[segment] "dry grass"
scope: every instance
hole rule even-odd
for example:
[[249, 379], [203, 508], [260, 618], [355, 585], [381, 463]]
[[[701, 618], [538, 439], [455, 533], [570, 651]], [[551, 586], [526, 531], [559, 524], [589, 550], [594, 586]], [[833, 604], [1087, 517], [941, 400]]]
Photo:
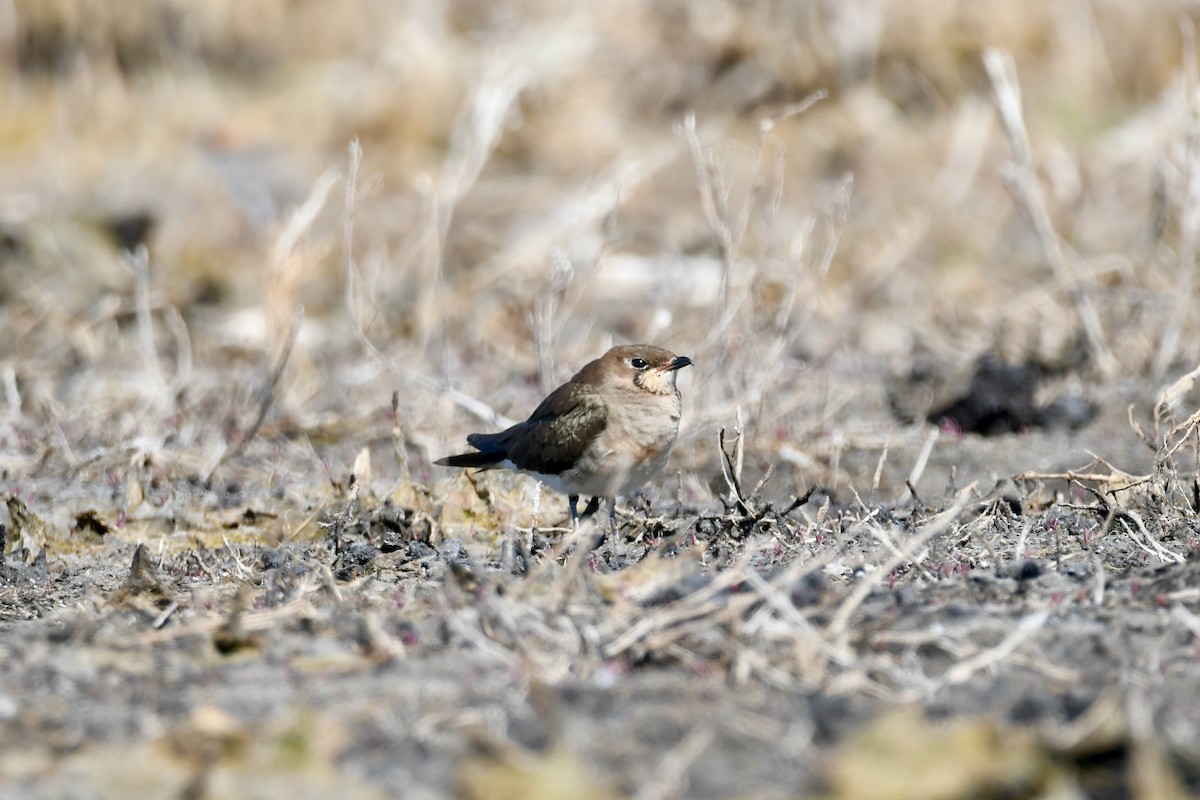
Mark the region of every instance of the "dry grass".
[[[102, 738], [137, 741], [162, 758], [161, 781], [202, 795], [271, 770], [280, 749], [310, 757], [313, 782], [364, 779], [343, 788], [489, 796], [486, 786], [575, 785], [586, 796], [785, 796], [823, 784], [833, 796], [866, 796], [830, 758], [892, 703], [1001, 722], [962, 741], [1028, 728], [1010, 751], [1030, 754], [985, 790], [1029, 797], [1065, 782], [1088, 794], [1092, 754], [1113, 753], [1130, 796], [1157, 797], [1153, 775], [1198, 785], [1194, 696], [1200, 445], [1196, 414], [1197, 61], [1194, 25], [1184, 4], [642, 2], [326, 3], [13, 0], [0, 16], [0, 475], [10, 506], [0, 581], [0, 655], [27, 695], [0, 681], [0, 749], [24, 748], [0, 766], [15, 795], [36, 796], [34, 774], [129, 788], [103, 767]], [[539, 397], [613, 342], [649, 341], [689, 355], [683, 428], [670, 475], [621, 510], [624, 537], [591, 554], [565, 529], [562, 503], [514, 476], [462, 477], [429, 466], [465, 435], [526, 414]], [[1079, 395], [1098, 409], [1088, 426], [984, 438], [924, 422], [983, 354], [1039, 370], [1038, 401]], [[104, 669], [146, 690], [106, 689]], [[62, 680], [40, 671], [53, 656], [66, 665]]]

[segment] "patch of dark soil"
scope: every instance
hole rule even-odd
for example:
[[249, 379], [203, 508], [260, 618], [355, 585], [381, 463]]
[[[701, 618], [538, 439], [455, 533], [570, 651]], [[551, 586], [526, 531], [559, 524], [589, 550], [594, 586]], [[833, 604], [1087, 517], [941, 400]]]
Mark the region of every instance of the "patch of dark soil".
[[968, 374], [936, 362], [930, 357], [916, 359], [909, 372], [892, 380], [889, 389], [889, 397], [894, 413], [902, 420], [926, 419], [961, 432], [990, 436], [1038, 428], [1059, 429], [1075, 429], [1087, 424], [1096, 414], [1096, 404], [1076, 395], [1065, 393], [1046, 403], [1039, 402], [1038, 393], [1051, 375], [1045, 367], [1030, 361], [1011, 365], [990, 354], [979, 357]]

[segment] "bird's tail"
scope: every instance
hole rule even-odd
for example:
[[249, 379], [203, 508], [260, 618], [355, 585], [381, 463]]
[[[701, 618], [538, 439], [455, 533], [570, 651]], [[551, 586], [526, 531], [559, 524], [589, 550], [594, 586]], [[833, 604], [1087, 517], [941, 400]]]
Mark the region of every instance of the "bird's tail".
[[502, 452], [476, 452], [449, 456], [436, 460], [434, 464], [442, 466], [466, 468], [484, 468], [498, 464], [506, 459], [506, 454]]

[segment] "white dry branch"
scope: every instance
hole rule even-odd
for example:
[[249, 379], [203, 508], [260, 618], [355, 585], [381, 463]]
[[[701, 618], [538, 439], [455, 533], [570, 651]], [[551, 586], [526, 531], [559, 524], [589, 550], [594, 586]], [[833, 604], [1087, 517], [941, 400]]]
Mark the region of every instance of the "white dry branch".
[[[856, 659], [853, 653], [844, 643], [832, 643], [823, 638], [812, 623], [803, 615], [775, 584], [788, 585], [798, 580], [805, 573], [812, 570], [813, 563], [795, 565], [787, 569], [782, 580], [769, 582], [752, 570], [746, 573], [746, 583], [762, 597], [773, 612], [790, 626], [796, 639], [810, 650], [818, 652], [829, 661], [844, 667], [852, 665]], [[747, 626], [747, 633], [754, 633], [753, 622]]]
[[158, 394], [159, 399], [168, 398], [168, 384], [159, 361], [154, 335], [153, 320], [150, 305], [150, 278], [149, 251], [143, 243], [132, 252], [125, 253], [125, 261], [135, 274], [136, 301], [136, 312], [139, 344], [146, 373], [150, 378]]
[[951, 507], [937, 516], [924, 530], [908, 539], [901, 550], [886, 562], [864, 576], [856, 587], [843, 601], [826, 628], [826, 636], [837, 641], [846, 636], [849, 623], [854, 613], [875, 588], [876, 584], [898, 567], [912, 560], [923, 545], [933, 537], [946, 531], [958, 518], [966, 507], [967, 499], [976, 487], [974, 483], [960, 491]]
[[[1169, 550], [1159, 543], [1148, 531], [1140, 515], [1136, 511], [1128, 510], [1122, 513], [1119, 522], [1127, 534], [1139, 548], [1164, 563], [1184, 563], [1186, 558]], [[1126, 517], [1133, 520], [1139, 532], [1134, 531], [1126, 521]]]
[[1021, 645], [1041, 629], [1050, 618], [1050, 612], [1044, 609], [1023, 617], [1011, 634], [995, 646], [963, 660], [951, 667], [932, 682], [934, 691], [949, 685], [956, 685], [967, 682], [978, 671], [997, 665], [1010, 658]]
[[13, 419], [19, 419], [22, 414], [22, 400], [16, 377], [16, 372], [13, 364], [6, 364], [3, 370], [2, 378], [6, 403], [8, 407], [8, 416]]
[[926, 468], [934, 447], [940, 435], [940, 430], [936, 427], [932, 427], [928, 430], [920, 451], [906, 482], [909, 491], [913, 491], [920, 480]]
[[1013, 57], [1009, 51], [998, 48], [988, 48], [984, 53], [984, 62], [993, 87], [996, 103], [1008, 141], [1012, 159], [1007, 177], [1016, 200], [1028, 215], [1044, 255], [1058, 282], [1069, 294], [1082, 324], [1093, 356], [1101, 373], [1105, 375], [1115, 375], [1117, 364], [1108, 343], [1095, 305], [1067, 253], [1063, 243], [1050, 218], [1042, 188], [1037, 179], [1035, 160], [1024, 121], [1020, 89]]

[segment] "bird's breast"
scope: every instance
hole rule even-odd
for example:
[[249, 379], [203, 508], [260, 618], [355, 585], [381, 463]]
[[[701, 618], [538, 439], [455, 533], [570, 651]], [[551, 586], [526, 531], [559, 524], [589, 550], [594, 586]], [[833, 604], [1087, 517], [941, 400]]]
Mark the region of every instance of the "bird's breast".
[[609, 406], [609, 430], [613, 435], [607, 444], [611, 447], [621, 450], [635, 461], [650, 459], [669, 452], [677, 436], [680, 416], [680, 404], [678, 396], [645, 395], [635, 396], [628, 402]]

